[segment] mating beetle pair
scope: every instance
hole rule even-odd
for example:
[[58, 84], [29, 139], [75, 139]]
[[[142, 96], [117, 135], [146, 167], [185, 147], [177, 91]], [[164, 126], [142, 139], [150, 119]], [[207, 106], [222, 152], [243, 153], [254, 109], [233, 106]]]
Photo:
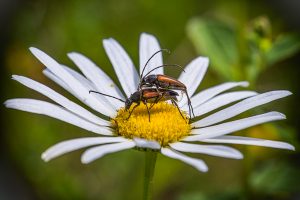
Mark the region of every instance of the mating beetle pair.
[[[171, 100], [172, 104], [176, 106], [183, 119], [185, 119], [182, 114], [178, 106], [177, 101], [177, 97], [179, 94], [172, 90], [178, 90], [183, 92], [187, 95], [189, 110], [189, 115], [193, 114], [194, 116], [193, 110], [190, 99], [188, 95], [186, 86], [181, 82], [171, 77], [165, 75], [157, 74], [149, 74], [153, 71], [159, 68], [169, 66], [174, 66], [182, 68], [178, 65], [168, 65], [166, 64], [156, 67], [148, 72], [147, 74], [143, 75], [145, 69], [151, 59], [157, 54], [163, 51], [167, 50], [163, 49], [156, 52], [149, 58], [144, 67], [140, 76], [140, 82], [138, 86], [137, 91], [133, 93], [130, 97], [125, 100], [106, 94], [91, 90], [90, 92], [96, 93], [113, 98], [117, 99], [125, 103], [125, 110], [129, 110], [132, 104], [133, 103], [137, 103], [130, 112], [127, 119], [129, 119], [132, 113], [137, 106], [142, 102], [146, 105], [148, 113], [149, 121], [150, 123], [150, 110], [154, 105], [160, 101], [164, 101]], [[147, 103], [151, 103], [150, 107], [148, 107]]]
[[152, 58], [157, 54], [163, 51], [167, 51], [169, 54], [169, 50], [163, 49], [156, 52], [149, 58], [144, 67], [140, 77], [140, 82], [138, 90], [144, 87], [152, 87], [154, 86], [157, 90], [158, 93], [159, 89], [178, 90], [183, 92], [186, 96], [188, 101], [189, 111], [189, 115], [191, 118], [192, 114], [195, 116], [193, 110], [189, 96], [187, 92], [187, 88], [186, 87], [183, 83], [172, 77], [164, 75], [158, 74], [149, 74], [153, 71], [159, 68], [169, 66], [173, 66], [183, 68], [179, 65], [174, 64], [172, 65], [164, 65], [156, 67], [148, 72], [144, 77], [143, 75], [143, 71], [144, 73], [145, 68], [151, 59]]

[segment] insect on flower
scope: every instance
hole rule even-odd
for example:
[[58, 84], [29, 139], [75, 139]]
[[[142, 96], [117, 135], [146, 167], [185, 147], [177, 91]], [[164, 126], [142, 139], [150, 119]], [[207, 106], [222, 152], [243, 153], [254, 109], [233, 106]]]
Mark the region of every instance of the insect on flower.
[[[76, 126], [99, 135], [92, 137], [83, 137], [62, 141], [46, 150], [42, 155], [43, 161], [49, 161], [66, 153], [81, 149], [87, 148], [81, 158], [81, 162], [87, 164], [108, 154], [125, 150], [140, 148], [159, 152], [163, 155], [183, 162], [202, 172], [208, 172], [208, 167], [202, 159], [192, 157], [186, 153], [206, 154], [212, 156], [237, 159], [243, 159], [242, 153], [236, 149], [224, 144], [231, 144], [252, 145], [291, 150], [295, 150], [294, 146], [285, 142], [233, 135], [230, 134], [253, 126], [273, 121], [285, 119], [285, 114], [273, 111], [233, 120], [233, 118], [251, 109], [291, 95], [291, 92], [284, 90], [271, 91], [262, 93], [247, 90], [231, 92], [226, 91], [238, 86], [247, 87], [248, 82], [226, 82], [195, 93], [207, 70], [209, 59], [201, 56], [194, 59], [184, 68], [185, 73], [181, 73], [177, 80], [185, 85], [193, 105], [195, 116], [200, 119], [192, 123], [185, 123], [175, 107], [163, 101], [163, 99], [177, 96], [175, 91], [166, 87], [157, 87], [148, 81], [150, 89], [140, 83], [140, 77], [131, 59], [124, 49], [116, 40], [110, 38], [103, 41], [104, 48], [112, 64], [122, 88], [123, 92], [104, 71], [89, 59], [80, 53], [73, 52], [68, 55], [82, 73], [76, 71], [60, 63], [39, 49], [31, 47], [30, 50], [33, 54], [46, 68], [44, 74], [79, 100], [91, 110], [84, 107], [43, 84], [23, 76], [13, 75], [13, 79], [27, 87], [51, 99], [54, 102], [27, 98], [16, 98], [7, 100], [4, 104], [8, 108], [49, 116]], [[161, 54], [151, 60], [146, 69], [144, 69], [145, 64], [154, 53], [161, 49], [157, 40], [153, 35], [142, 33], [140, 39], [140, 73], [144, 70], [144, 74], [151, 75], [147, 73], [156, 67], [164, 65]], [[148, 122], [148, 118], [146, 105], [140, 104], [128, 120], [128, 113], [123, 103], [127, 98], [135, 100], [132, 96], [136, 92], [140, 92], [145, 97], [149, 96], [153, 97], [161, 95], [162, 99], [150, 98], [154, 102], [151, 114], [151, 123]], [[191, 118], [188, 114], [188, 101], [184, 95], [182, 100], [177, 103], [186, 119]], [[102, 96], [89, 95], [89, 91], [96, 91], [103, 94], [111, 94]], [[164, 75], [163, 67], [157, 69], [154, 73]], [[115, 97], [122, 100], [111, 98], [109, 96]]]
[[[184, 72], [184, 70], [180, 65], [172, 64], [165, 64], [158, 66], [151, 70], [143, 76], [143, 74], [150, 60], [157, 54], [163, 51], [170, 51], [165, 49], [163, 49], [154, 53], [147, 61], [140, 76], [140, 82], [138, 86], [137, 91], [130, 95], [130, 97], [125, 100], [118, 98], [117, 97], [92, 90], [89, 91], [89, 93], [95, 93], [103, 95], [109, 97], [114, 98], [120, 101], [125, 103], [125, 107], [126, 111], [129, 111], [129, 115], [127, 119], [129, 119], [132, 113], [136, 107], [140, 105], [140, 102], [142, 102], [146, 105], [147, 109], [149, 122], [150, 122], [150, 111], [153, 106], [157, 103], [161, 101], [166, 101], [170, 100], [173, 105], [176, 106], [181, 116], [185, 121], [185, 117], [182, 114], [178, 106], [177, 101], [178, 101], [176, 96], [179, 96], [179, 94], [172, 90], [181, 90], [185, 92], [187, 96], [189, 108], [192, 108], [186, 89], [185, 85], [179, 81], [171, 77], [164, 75], [150, 75], [151, 72], [157, 69], [162, 67], [171, 66], [180, 67]], [[130, 108], [133, 103], [137, 103], [136, 104], [131, 111]], [[151, 103], [150, 107], [148, 107], [147, 103]]]
[[[142, 102], [146, 105], [148, 114], [149, 121], [150, 123], [150, 111], [153, 106], [160, 101], [165, 101], [169, 100], [173, 103], [172, 104], [176, 106], [183, 119], [185, 119], [182, 114], [176, 102], [177, 100], [178, 93], [174, 91], [166, 89], [159, 89], [159, 90], [151, 88], [143, 88], [133, 93], [130, 97], [125, 100], [109, 95], [95, 91], [88, 91], [91, 93], [95, 93], [117, 99], [125, 103], [125, 108], [128, 112], [129, 111], [129, 115], [127, 119], [129, 119], [132, 113], [136, 107], [140, 105], [140, 102]], [[130, 108], [133, 103], [137, 103], [136, 104], [130, 112]], [[151, 103], [150, 107], [148, 107], [147, 103]]]
[[[166, 75], [160, 74], [149, 74], [153, 71], [157, 69], [163, 67], [168, 66], [170, 65], [164, 65], [156, 67], [151, 70], [143, 76], [143, 74], [147, 65], [151, 59], [152, 58], [157, 54], [163, 51], [167, 51], [169, 54], [169, 50], [165, 49], [163, 49], [154, 53], [149, 59], [145, 65], [140, 76], [140, 82], [138, 87], [140, 89], [144, 87], [152, 87], [154, 86], [157, 90], [162, 89], [179, 90], [186, 94], [187, 99], [187, 103], [189, 108], [189, 115], [191, 118], [192, 114], [191, 116], [192, 113], [194, 118], [195, 117], [192, 105], [191, 104], [190, 98], [187, 91], [187, 87], [183, 83], [176, 79], [172, 77]], [[171, 65], [174, 66], [180, 67], [182, 66], [176, 65]]]

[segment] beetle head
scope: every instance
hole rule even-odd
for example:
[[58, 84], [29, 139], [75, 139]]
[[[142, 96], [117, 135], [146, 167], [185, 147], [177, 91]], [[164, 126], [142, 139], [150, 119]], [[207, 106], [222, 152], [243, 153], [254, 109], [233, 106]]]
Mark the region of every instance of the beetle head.
[[151, 84], [155, 83], [156, 79], [157, 81], [157, 76], [153, 74], [151, 75], [147, 75], [149, 76], [144, 77], [144, 82], [147, 83]]
[[128, 110], [132, 104], [133, 102], [138, 103], [141, 101], [141, 92], [139, 91], [137, 91], [132, 94], [131, 95], [127, 100], [126, 98], [125, 105], [125, 109]]
[[128, 110], [129, 110], [129, 109], [131, 106], [133, 102], [131, 99], [132, 98], [127, 98], [125, 102], [125, 109]]

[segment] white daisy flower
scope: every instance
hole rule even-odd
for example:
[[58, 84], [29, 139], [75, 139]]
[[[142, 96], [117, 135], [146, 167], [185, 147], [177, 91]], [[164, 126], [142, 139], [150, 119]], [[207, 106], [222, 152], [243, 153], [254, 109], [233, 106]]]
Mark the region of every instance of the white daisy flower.
[[[47, 161], [69, 152], [84, 148], [88, 148], [83, 154], [81, 158], [82, 163], [89, 163], [107, 154], [133, 148], [140, 149], [148, 149], [159, 152], [168, 157], [180, 160], [194, 167], [200, 171], [205, 172], [209, 169], [202, 160], [188, 156], [182, 153], [195, 153], [237, 159], [243, 159], [242, 153], [231, 147], [219, 144], [242, 144], [294, 150], [293, 146], [284, 142], [239, 136], [229, 136], [228, 134], [260, 124], [272, 121], [285, 119], [285, 115], [274, 111], [228, 122], [224, 122], [250, 109], [287, 96], [292, 94], [285, 90], [267, 92], [260, 94], [250, 91], [225, 92], [237, 86], [248, 87], [248, 82], [228, 82], [207, 89], [195, 94], [195, 92], [203, 78], [209, 63], [208, 57], [198, 57], [187, 65], [178, 80], [186, 85], [188, 93], [191, 97], [191, 102], [194, 109], [195, 116], [201, 118], [197, 121], [190, 123], [183, 119], [175, 106], [165, 102], [158, 102], [151, 110], [151, 122], [149, 122], [146, 106], [142, 104], [135, 109], [131, 117], [127, 120], [128, 112], [124, 108], [124, 103], [116, 99], [88, 92], [92, 90], [111, 95], [124, 100], [137, 90], [139, 75], [132, 61], [120, 44], [111, 37], [103, 41], [104, 48], [111, 62], [122, 87], [123, 93], [118, 87], [107, 74], [106, 74], [88, 58], [78, 53], [69, 53], [68, 57], [78, 66], [82, 74], [59, 63], [42, 51], [36, 48], [29, 48], [33, 55], [45, 65], [44, 74], [77, 98], [84, 104], [102, 115], [97, 115], [91, 112], [48, 87], [27, 77], [13, 75], [13, 79], [51, 99], [54, 103], [33, 99], [22, 98], [6, 100], [6, 107], [44, 115], [58, 119], [95, 133], [98, 136], [78, 138], [61, 142], [47, 149], [42, 155], [42, 160]], [[151, 35], [143, 33], [140, 38], [139, 52], [140, 56], [140, 72], [147, 61], [154, 53], [161, 49], [157, 39]], [[152, 69], [163, 64], [162, 55], [160, 53], [151, 59], [146, 69], [146, 73]], [[183, 115], [189, 119], [188, 112], [187, 98], [183, 97], [178, 103]], [[239, 100], [239, 102], [212, 114], [210, 112]], [[163, 67], [151, 72], [155, 74], [163, 74]]]

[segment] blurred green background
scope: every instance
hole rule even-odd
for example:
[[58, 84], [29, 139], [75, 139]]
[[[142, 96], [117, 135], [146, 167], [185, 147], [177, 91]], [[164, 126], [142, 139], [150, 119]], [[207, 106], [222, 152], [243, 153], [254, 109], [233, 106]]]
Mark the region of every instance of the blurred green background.
[[[287, 89], [293, 92], [292, 96], [248, 112], [245, 114], [261, 113], [268, 110], [275, 110], [285, 113], [289, 119], [282, 122], [271, 123], [246, 130], [238, 134], [289, 142], [299, 148], [300, 123], [299, 119], [300, 85], [300, 56], [299, 52], [300, 6], [299, 0], [282, 1], [278, 0], [253, 1], [247, 0], [220, 1], [181, 0], [149, 1], [136, 0], [128, 1], [114, 0], [108, 1], [90, 0], [86, 1], [30, 0], [1, 0], [0, 5], [0, 49], [2, 102], [8, 98], [25, 97], [44, 99], [44, 97], [10, 80], [12, 73], [27, 76], [46, 84], [69, 97], [71, 96], [42, 75], [42, 65], [28, 52], [28, 47], [33, 46], [40, 48], [64, 64], [75, 67], [66, 57], [66, 52], [77, 51], [88, 56], [118, 82], [100, 41], [108, 37], [113, 37], [121, 43], [138, 67], [138, 40], [141, 32], [148, 32], [158, 37], [162, 48], [169, 48], [173, 54], [165, 56], [165, 62], [185, 65], [193, 58], [199, 55], [208, 56], [211, 62], [208, 72], [199, 90], [226, 81], [251, 81], [250, 89], [261, 92], [278, 89]], [[7, 109], [1, 106], [2, 117], [0, 175], [0, 199], [139, 199], [142, 195], [144, 156], [142, 152], [131, 150], [109, 155], [88, 165], [80, 164], [80, 151], [74, 152], [45, 164], [40, 158], [41, 153], [50, 146], [62, 140], [83, 136], [92, 136], [92, 134], [68, 124], [50, 118]], [[154, 199], [198, 200], [233, 199], [300, 199], [300, 151], [293, 152], [257, 147], [236, 146], [245, 154], [245, 160], [233, 160], [197, 155], [206, 161], [210, 169], [209, 173], [200, 173], [194, 169], [178, 161], [159, 156], [155, 176]], [[177, 72], [166, 70], [170, 74], [176, 76]]]

